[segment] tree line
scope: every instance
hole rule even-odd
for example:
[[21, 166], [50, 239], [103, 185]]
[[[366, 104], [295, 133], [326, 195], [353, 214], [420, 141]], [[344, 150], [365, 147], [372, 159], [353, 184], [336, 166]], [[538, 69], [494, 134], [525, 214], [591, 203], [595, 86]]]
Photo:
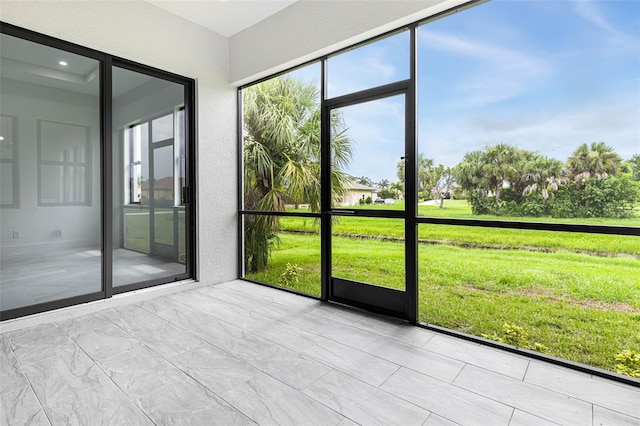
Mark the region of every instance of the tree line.
[[452, 173], [455, 182], [467, 198], [474, 214], [501, 214], [513, 216], [548, 216], [562, 218], [586, 218], [590, 217], [623, 218], [636, 216], [635, 206], [640, 200], [640, 155], [635, 155], [626, 163], [610, 146], [601, 141], [580, 145], [565, 162], [544, 156], [536, 152], [520, 149], [508, 144], [496, 144], [466, 154], [461, 162], [453, 168]]

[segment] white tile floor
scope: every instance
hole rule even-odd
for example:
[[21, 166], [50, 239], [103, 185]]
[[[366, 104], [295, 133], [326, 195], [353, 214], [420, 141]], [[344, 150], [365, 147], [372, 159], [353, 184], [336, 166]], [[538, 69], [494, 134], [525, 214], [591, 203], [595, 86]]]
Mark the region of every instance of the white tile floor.
[[392, 320], [239, 281], [212, 286], [205, 286], [78, 317], [8, 332], [0, 335], [0, 424], [98, 425], [103, 424], [180, 424], [397, 425], [640, 425], [640, 389], [438, 334]]

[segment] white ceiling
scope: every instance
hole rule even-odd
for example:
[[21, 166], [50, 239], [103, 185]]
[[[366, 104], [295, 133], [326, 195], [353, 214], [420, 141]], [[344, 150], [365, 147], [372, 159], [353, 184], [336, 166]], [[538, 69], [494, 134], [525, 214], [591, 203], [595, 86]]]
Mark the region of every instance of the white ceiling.
[[279, 12], [299, 0], [146, 0], [150, 3], [165, 10], [218, 33], [224, 36], [229, 37]]

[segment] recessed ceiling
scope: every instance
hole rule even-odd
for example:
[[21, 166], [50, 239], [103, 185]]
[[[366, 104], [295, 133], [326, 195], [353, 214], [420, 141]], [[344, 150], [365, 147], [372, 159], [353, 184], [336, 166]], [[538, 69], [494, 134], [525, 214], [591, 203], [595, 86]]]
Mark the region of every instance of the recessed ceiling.
[[224, 36], [229, 37], [279, 12], [299, 0], [183, 0], [146, 0], [150, 3], [165, 10], [197, 24], [203, 26]]

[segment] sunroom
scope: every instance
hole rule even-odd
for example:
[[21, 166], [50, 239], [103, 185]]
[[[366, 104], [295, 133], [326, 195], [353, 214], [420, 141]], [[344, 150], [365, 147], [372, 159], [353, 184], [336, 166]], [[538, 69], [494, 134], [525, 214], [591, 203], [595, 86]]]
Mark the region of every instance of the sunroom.
[[639, 5], [633, 1], [535, 2], [436, 0], [414, 1], [225, 1], [26, 2], [1, 1], [1, 259], [0, 292], [3, 374], [3, 420], [9, 424], [123, 422], [133, 423], [386, 424], [634, 424], [639, 422], [640, 331], [640, 72]]

